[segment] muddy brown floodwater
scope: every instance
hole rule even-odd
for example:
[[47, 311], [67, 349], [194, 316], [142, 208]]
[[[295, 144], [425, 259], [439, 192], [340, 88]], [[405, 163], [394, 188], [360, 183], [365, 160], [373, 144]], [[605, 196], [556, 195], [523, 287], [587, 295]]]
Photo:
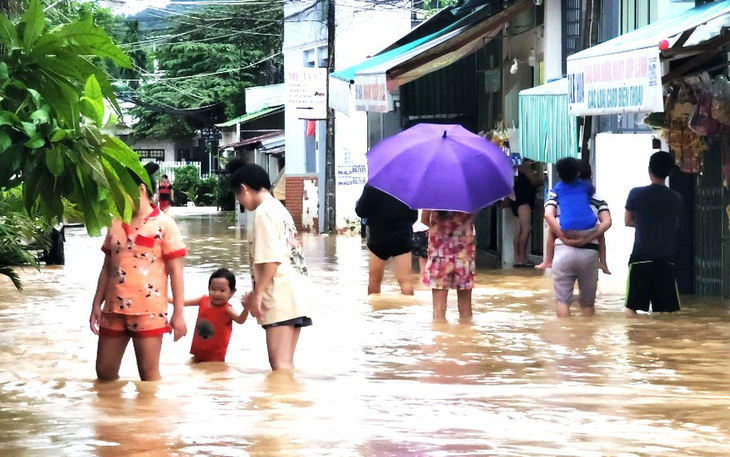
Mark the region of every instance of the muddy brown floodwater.
[[[90, 305], [103, 255], [100, 251], [101, 238], [88, 238], [82, 228], [67, 230], [67, 266], [24, 270], [25, 293], [17, 293], [5, 279], [0, 280], [0, 456], [532, 456], [730, 456], [730, 316], [727, 303], [700, 299], [686, 300], [681, 315], [625, 317], [619, 296], [599, 296], [596, 318], [554, 318], [549, 279], [531, 271], [480, 271], [474, 293], [474, 322], [458, 323], [453, 296], [445, 324], [431, 323], [430, 292], [422, 289], [412, 298], [399, 297], [390, 274], [382, 297], [366, 297], [367, 253], [359, 238], [304, 235], [304, 246], [313, 282], [314, 326], [303, 330], [296, 356], [297, 370], [293, 376], [269, 372], [263, 331], [252, 321], [234, 328], [227, 364], [189, 364], [190, 335], [175, 344], [167, 336], [163, 345], [161, 383], [140, 383], [130, 348], [123, 362], [119, 382], [100, 384], [94, 381], [95, 337], [88, 328]], [[247, 247], [231, 216], [202, 211], [176, 217], [190, 249], [185, 271], [187, 296], [205, 293], [209, 272], [221, 265], [234, 269], [239, 279], [239, 295], [248, 289]], [[197, 310], [186, 309], [188, 328], [192, 330]]]

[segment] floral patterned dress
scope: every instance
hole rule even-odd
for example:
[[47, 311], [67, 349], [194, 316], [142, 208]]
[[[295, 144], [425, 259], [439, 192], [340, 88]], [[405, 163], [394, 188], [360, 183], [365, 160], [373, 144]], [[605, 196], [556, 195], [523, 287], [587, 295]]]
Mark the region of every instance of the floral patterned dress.
[[474, 216], [468, 213], [435, 211], [430, 214], [429, 225], [429, 236], [428, 259], [424, 272], [423, 283], [433, 289], [456, 289], [461, 290], [472, 289], [474, 284], [475, 260], [475, 241]]

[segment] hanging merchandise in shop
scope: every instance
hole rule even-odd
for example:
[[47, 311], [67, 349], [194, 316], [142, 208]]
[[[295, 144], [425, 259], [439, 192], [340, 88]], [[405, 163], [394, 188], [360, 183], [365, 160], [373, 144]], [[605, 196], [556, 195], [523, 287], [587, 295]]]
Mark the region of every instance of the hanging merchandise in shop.
[[669, 85], [665, 99], [664, 112], [650, 113], [643, 122], [658, 131], [668, 142], [670, 151], [674, 154], [681, 171], [689, 173], [700, 173], [702, 169], [702, 159], [704, 152], [708, 149], [710, 141], [716, 138], [730, 136], [730, 83], [725, 76], [720, 75], [712, 79], [706, 71], [700, 75], [684, 78]]

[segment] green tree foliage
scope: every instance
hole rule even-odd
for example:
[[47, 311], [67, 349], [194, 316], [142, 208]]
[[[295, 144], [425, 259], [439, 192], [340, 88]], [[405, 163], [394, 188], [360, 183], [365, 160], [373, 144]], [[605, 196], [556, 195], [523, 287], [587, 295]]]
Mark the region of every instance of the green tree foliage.
[[49, 27], [40, 0], [32, 0], [21, 18], [15, 22], [0, 13], [0, 145], [0, 192], [20, 186], [25, 210], [31, 215], [38, 215], [53, 219], [63, 216], [65, 198], [82, 211], [89, 234], [97, 234], [116, 217], [128, 220], [139, 196], [132, 174], [148, 179], [137, 155], [122, 142], [102, 131], [104, 125], [117, 122], [106, 106], [119, 110], [111, 85], [105, 73], [94, 62], [103, 59], [122, 67], [131, 66], [130, 58], [116, 46], [104, 30], [93, 23], [91, 19], [82, 19], [55, 27]]
[[244, 113], [244, 88], [255, 85], [276, 83], [281, 81], [281, 64], [282, 8], [276, 4], [253, 3], [249, 5], [235, 5], [219, 7], [207, 7], [178, 20], [178, 24], [168, 33], [174, 38], [156, 45], [156, 50], [149, 53], [148, 60], [157, 59], [161, 74], [158, 80], [152, 79], [137, 90], [137, 96], [142, 103], [131, 112], [139, 121], [134, 128], [137, 137], [167, 138], [190, 138], [196, 130]]
[[48, 236], [51, 230], [52, 223], [46, 218], [31, 217], [23, 209], [22, 193], [20, 188], [15, 188], [8, 191], [0, 191], [0, 275], [8, 276], [18, 289], [22, 291], [22, 284], [19, 277], [12, 267], [19, 265], [29, 265], [36, 266], [38, 262], [30, 247], [34, 246], [40, 250], [48, 247]]

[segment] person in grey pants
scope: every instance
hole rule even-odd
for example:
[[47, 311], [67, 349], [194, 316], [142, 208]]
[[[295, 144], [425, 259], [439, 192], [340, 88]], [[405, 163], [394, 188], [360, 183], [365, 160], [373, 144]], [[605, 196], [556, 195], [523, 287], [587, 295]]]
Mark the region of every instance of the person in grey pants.
[[595, 314], [594, 304], [596, 295], [598, 275], [598, 240], [611, 226], [612, 222], [607, 203], [593, 195], [590, 200], [591, 207], [596, 214], [598, 221], [596, 229], [564, 233], [561, 229], [557, 218], [559, 206], [556, 194], [552, 192], [545, 203], [545, 219], [550, 229], [556, 235], [555, 251], [552, 269], [554, 287], [558, 317], [569, 317], [572, 303], [574, 285], [577, 280], [580, 292], [579, 302], [582, 316], [591, 316]]

